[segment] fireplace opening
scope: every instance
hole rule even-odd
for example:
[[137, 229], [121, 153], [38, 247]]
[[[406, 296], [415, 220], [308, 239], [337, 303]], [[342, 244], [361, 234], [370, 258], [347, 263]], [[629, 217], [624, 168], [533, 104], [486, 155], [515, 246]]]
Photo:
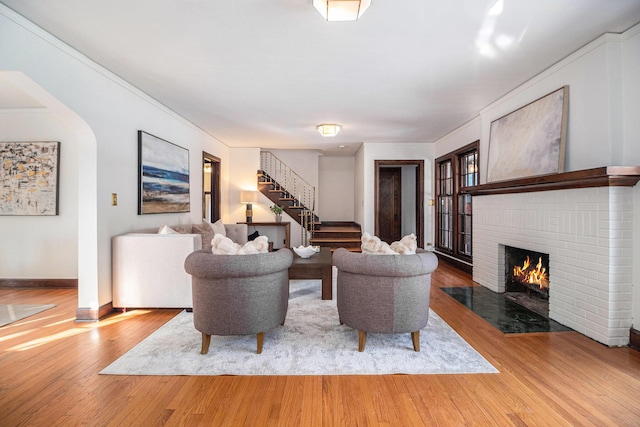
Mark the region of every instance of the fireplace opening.
[[548, 318], [549, 316], [549, 255], [547, 254], [530, 250], [505, 246], [505, 297], [528, 309]]

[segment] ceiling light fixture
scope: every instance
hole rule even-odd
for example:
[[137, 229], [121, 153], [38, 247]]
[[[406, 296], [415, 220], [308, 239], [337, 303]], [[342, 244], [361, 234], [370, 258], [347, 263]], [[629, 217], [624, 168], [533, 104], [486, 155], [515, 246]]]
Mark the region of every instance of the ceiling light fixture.
[[336, 124], [322, 124], [317, 126], [317, 129], [322, 136], [325, 137], [333, 137], [337, 135], [341, 128], [341, 126]]
[[313, 7], [328, 21], [353, 21], [358, 20], [371, 4], [371, 0], [313, 0]]

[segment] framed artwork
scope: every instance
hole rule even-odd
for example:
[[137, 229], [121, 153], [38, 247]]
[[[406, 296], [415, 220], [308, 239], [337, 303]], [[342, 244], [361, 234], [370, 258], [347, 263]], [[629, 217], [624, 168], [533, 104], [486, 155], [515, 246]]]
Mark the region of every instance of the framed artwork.
[[56, 141], [46, 141], [44, 142], [0, 142], [0, 215], [53, 216], [58, 215], [59, 173], [60, 149], [60, 143]]
[[169, 142], [142, 131], [138, 131], [139, 169], [139, 180], [138, 184], [139, 192], [138, 214], [190, 212], [189, 160], [189, 154], [188, 150]]
[[563, 172], [564, 166], [565, 147], [569, 91], [569, 86], [564, 86], [496, 120], [491, 123], [488, 155], [487, 182], [501, 181]]

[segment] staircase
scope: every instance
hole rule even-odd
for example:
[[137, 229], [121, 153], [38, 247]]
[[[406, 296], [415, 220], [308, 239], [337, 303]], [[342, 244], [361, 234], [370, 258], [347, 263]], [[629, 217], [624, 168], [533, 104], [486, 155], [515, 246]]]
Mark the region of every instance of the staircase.
[[315, 231], [310, 241], [312, 245], [330, 247], [332, 252], [336, 249], [341, 247], [353, 252], [361, 252], [361, 226], [353, 222], [322, 222], [320, 226]]
[[302, 242], [305, 246], [309, 244], [328, 247], [333, 251], [339, 247], [343, 247], [351, 251], [360, 251], [360, 241], [361, 231], [360, 226], [352, 222], [321, 222], [315, 212], [315, 203], [316, 195], [315, 188], [309, 184], [272, 153], [264, 150], [261, 154], [261, 168], [257, 173], [258, 190], [275, 204], [281, 206], [287, 214], [300, 224], [306, 232], [303, 236]]

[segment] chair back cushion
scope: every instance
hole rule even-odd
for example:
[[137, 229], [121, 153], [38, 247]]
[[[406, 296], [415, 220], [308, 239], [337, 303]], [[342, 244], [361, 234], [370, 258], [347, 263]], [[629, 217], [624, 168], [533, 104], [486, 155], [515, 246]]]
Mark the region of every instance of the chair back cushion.
[[189, 255], [185, 261], [185, 269], [192, 277], [194, 327], [201, 332], [211, 335], [234, 335], [253, 334], [271, 329], [283, 323], [288, 309], [289, 290], [288, 269], [293, 259], [292, 252], [286, 248], [275, 252], [261, 254], [237, 255], [214, 255], [210, 251], [200, 250]]
[[376, 333], [393, 333], [414, 332], [426, 326], [428, 319], [430, 295], [431, 273], [437, 266], [437, 257], [431, 252], [421, 251], [413, 255], [375, 255], [350, 252], [344, 249], [339, 249], [334, 252], [333, 261], [338, 270], [337, 285], [337, 305], [340, 318], [345, 324], [359, 330]]

